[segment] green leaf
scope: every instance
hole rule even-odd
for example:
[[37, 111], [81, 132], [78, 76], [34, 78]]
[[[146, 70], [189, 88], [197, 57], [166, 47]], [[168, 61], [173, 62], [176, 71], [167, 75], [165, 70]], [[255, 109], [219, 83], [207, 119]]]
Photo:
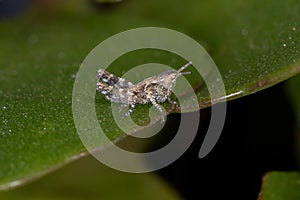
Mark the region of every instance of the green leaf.
[[296, 172], [271, 172], [267, 174], [266, 174], [263, 179], [263, 185], [259, 196], [259, 200], [284, 200], [282, 199], [296, 200], [300, 199], [300, 174]]
[[[300, 36], [299, 32], [300, 28], [299, 24], [300, 6], [297, 0], [277, 1], [234, 1], [229, 3], [219, 0], [203, 2], [194, 0], [188, 3], [181, 1], [168, 0], [159, 2], [149, 1], [145, 2], [135, 1], [126, 1], [115, 9], [85, 12], [68, 11], [44, 15], [37, 13], [11, 20], [0, 20], [1, 29], [0, 36], [1, 51], [0, 57], [0, 188], [5, 189], [21, 184], [48, 172], [70, 161], [78, 158], [81, 153], [86, 151], [77, 135], [73, 122], [71, 105], [72, 99], [72, 90], [77, 70], [87, 54], [99, 43], [112, 35], [128, 29], [146, 26], [160, 26], [175, 29], [191, 36], [205, 46], [215, 61], [222, 75], [227, 93], [227, 98], [231, 99], [250, 94], [273, 85], [294, 75], [299, 72], [300, 55], [299, 50]], [[147, 61], [163, 63], [175, 67], [179, 67], [186, 62], [177, 56], [160, 52], [156, 55], [154, 50], [133, 53], [117, 60], [111, 67], [111, 72], [121, 75], [132, 67]], [[102, 107], [96, 114], [108, 116], [101, 123], [106, 126], [108, 135], [113, 141], [125, 135], [114, 123], [110, 115], [110, 104], [100, 95], [96, 95], [96, 104]], [[191, 83], [195, 83], [197, 95], [201, 107], [210, 106], [211, 102], [206, 87], [200, 87], [201, 80], [193, 73], [187, 77]], [[133, 116], [137, 123], [143, 125], [149, 123], [149, 117], [144, 115], [148, 112], [149, 106], [138, 106]]]
[[[299, 28], [300, 6], [297, 0], [290, 0], [284, 3], [278, 0], [274, 1], [270, 0], [262, 1], [236, 1], [231, 3], [223, 1], [195, 1], [188, 3], [180, 3], [180, 1], [167, 1], [161, 3], [160, 9], [157, 8], [157, 3], [152, 1], [145, 2], [144, 7], [136, 7], [136, 10], [130, 9], [133, 14], [142, 15], [150, 19], [164, 20], [169, 22], [169, 27], [186, 32], [203, 44], [210, 53], [220, 70], [225, 84], [228, 99], [233, 99], [250, 94], [271, 86], [294, 75], [300, 71], [300, 52], [299, 47], [300, 39]], [[199, 91], [198, 95], [203, 102], [202, 107], [210, 106], [210, 102], [204, 103], [207, 93]], [[161, 10], [168, 10], [167, 14]], [[160, 25], [159, 22], [154, 25]]]
[[94, 159], [89, 157], [83, 159], [65, 167], [58, 171], [46, 176], [42, 179], [32, 183], [25, 187], [17, 188], [13, 190], [0, 193], [0, 199], [10, 200], [19, 199], [28, 199], [32, 200], [47, 199], [65, 200], [70, 199], [74, 200], [91, 199], [125, 199], [129, 198], [133, 200], [148, 199], [167, 199], [165, 200], [181, 199], [178, 194], [164, 182], [156, 176], [152, 174], [145, 174], [133, 175], [119, 172], [104, 166]]

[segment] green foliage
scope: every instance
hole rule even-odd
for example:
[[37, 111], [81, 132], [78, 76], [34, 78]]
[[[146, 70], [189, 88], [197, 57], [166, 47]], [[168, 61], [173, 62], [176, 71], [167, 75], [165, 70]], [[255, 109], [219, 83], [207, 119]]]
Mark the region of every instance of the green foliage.
[[[174, 29], [191, 36], [205, 46], [215, 61], [222, 75], [227, 92], [228, 99], [232, 99], [249, 94], [271, 86], [294, 75], [300, 71], [300, 57], [299, 46], [300, 40], [299, 27], [300, 7], [298, 0], [277, 1], [237, 1], [227, 2], [219, 0], [209, 1], [189, 1], [169, 0], [156, 2], [152, 1], [142, 2], [135, 0], [124, 2], [115, 9], [111, 7], [85, 12], [75, 12], [76, 9], [63, 12], [43, 14], [37, 11], [22, 18], [0, 21], [1, 30], [0, 37], [1, 50], [0, 57], [0, 188], [3, 189], [14, 186], [13, 181], [20, 180], [19, 184], [39, 176], [78, 157], [85, 150], [78, 137], [73, 123], [71, 106], [73, 85], [76, 73], [85, 56], [99, 43], [112, 35], [128, 29], [146, 26], [160, 26]], [[137, 61], [141, 62], [149, 60], [151, 55], [146, 52], [117, 61], [122, 70], [130, 69]], [[198, 87], [196, 91], [201, 106], [206, 107], [210, 105], [210, 97], [205, 87]], [[172, 56], [161, 53], [155, 60], [178, 68], [183, 62], [180, 58], [172, 62]], [[112, 139], [116, 139], [124, 135], [108, 117], [105, 123], [108, 129], [108, 133]], [[147, 122], [148, 117], [141, 113], [146, 112], [146, 108], [138, 107], [136, 113], [137, 117], [142, 119], [142, 124]], [[110, 108], [108, 103], [103, 97], [96, 97], [97, 104], [103, 105], [103, 112]], [[112, 67], [116, 73], [124, 73], [119, 69]], [[193, 74], [188, 78], [193, 80]]]
[[91, 157], [87, 157], [68, 165], [62, 169], [48, 175], [32, 183], [25, 187], [22, 187], [0, 193], [0, 199], [11, 200], [25, 199], [36, 200], [44, 199], [45, 200], [71, 200], [94, 199], [126, 199], [129, 197], [133, 200], [138, 200], [143, 199], [148, 200], [156, 199], [173, 200], [180, 199], [177, 193], [158, 177], [151, 174], [139, 174], [135, 175], [118, 172], [102, 165], [96, 160]]
[[296, 200], [300, 199], [300, 174], [295, 172], [271, 172], [264, 176], [262, 189], [259, 198], [259, 200], [284, 200], [282, 199]]

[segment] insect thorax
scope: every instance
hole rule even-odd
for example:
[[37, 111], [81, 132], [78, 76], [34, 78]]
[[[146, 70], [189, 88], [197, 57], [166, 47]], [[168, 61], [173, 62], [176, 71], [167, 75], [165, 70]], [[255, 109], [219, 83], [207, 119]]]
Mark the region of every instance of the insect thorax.
[[142, 84], [138, 84], [130, 88], [130, 93], [134, 96], [130, 97], [132, 98], [132, 103], [146, 104], [151, 102], [151, 99], [155, 99], [158, 103], [164, 102], [170, 95], [172, 91], [169, 90], [162, 85], [157, 83], [140, 83]]

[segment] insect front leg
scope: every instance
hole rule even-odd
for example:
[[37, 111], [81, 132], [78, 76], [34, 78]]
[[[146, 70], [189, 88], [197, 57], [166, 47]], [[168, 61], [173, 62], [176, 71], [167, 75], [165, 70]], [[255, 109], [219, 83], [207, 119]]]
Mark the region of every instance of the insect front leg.
[[99, 82], [98, 81], [96, 89], [98, 92], [103, 94], [107, 99], [111, 99], [109, 98], [113, 95], [112, 94], [113, 87], [105, 83]]

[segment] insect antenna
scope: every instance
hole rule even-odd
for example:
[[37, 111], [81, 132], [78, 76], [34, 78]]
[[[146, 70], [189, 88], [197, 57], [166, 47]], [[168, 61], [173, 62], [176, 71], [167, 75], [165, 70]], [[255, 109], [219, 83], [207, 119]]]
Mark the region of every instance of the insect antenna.
[[183, 66], [177, 71], [179, 77], [179, 75], [187, 75], [191, 73], [192, 72], [181, 72], [193, 63], [191, 61], [189, 62]]

